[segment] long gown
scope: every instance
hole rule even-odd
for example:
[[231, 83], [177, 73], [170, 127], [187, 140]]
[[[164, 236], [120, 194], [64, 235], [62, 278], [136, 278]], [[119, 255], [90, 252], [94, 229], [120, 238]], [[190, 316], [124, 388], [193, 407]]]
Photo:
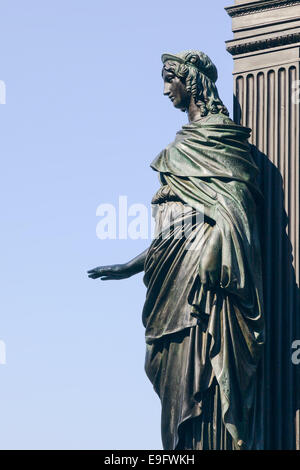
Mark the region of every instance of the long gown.
[[[175, 141], [159, 154], [151, 165], [159, 174], [161, 186], [152, 201], [155, 212], [156, 234], [146, 257], [144, 280], [147, 292], [143, 313], [146, 338], [146, 351], [145, 370], [161, 400], [162, 408], [161, 429], [164, 449], [263, 449], [261, 386], [259, 375], [264, 339], [264, 329], [259, 237], [257, 226], [256, 202], [260, 196], [256, 181], [258, 171], [251, 158], [250, 147], [247, 140], [250, 130], [236, 125], [227, 116], [213, 115], [185, 126], [177, 134]], [[199, 275], [199, 264], [215, 224], [219, 228], [222, 240], [222, 262], [219, 285], [209, 291], [202, 287]]]

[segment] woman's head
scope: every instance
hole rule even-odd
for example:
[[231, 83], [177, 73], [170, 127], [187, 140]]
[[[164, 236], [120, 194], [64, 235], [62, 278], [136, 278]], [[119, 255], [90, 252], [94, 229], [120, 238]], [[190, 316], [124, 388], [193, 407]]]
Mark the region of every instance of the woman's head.
[[219, 97], [215, 83], [218, 77], [217, 69], [208, 56], [202, 52], [198, 51], [186, 51], [175, 55], [169, 54], [162, 54], [163, 69], [162, 73], [165, 84], [165, 94], [170, 97], [175, 107], [179, 108], [183, 111], [187, 110], [191, 99], [193, 98], [195, 103], [199, 108], [203, 117], [210, 113], [221, 113], [229, 115], [228, 111]]

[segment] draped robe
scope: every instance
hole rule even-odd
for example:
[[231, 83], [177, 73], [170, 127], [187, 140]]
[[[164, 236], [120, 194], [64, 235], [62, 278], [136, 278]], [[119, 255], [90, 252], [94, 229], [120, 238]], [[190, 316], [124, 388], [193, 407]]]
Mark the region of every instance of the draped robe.
[[[161, 400], [162, 406], [162, 440], [165, 449], [188, 448], [195, 449], [262, 448], [262, 433], [259, 425], [260, 401], [260, 384], [257, 371], [261, 361], [264, 339], [262, 284], [259, 237], [257, 223], [257, 202], [261, 196], [257, 184], [258, 169], [253, 161], [248, 140], [250, 129], [239, 126], [222, 114], [207, 117], [183, 126], [172, 143], [158, 155], [150, 166], [159, 173], [162, 185], [154, 202], [156, 209], [156, 235], [149, 249], [145, 263], [144, 283], [148, 287], [143, 313], [147, 348], [145, 370]], [[221, 235], [221, 265], [219, 283], [208, 290], [202, 286], [199, 274], [199, 267], [211, 233], [216, 225]], [[182, 233], [183, 224], [185, 228], [184, 236], [175, 236]], [[196, 214], [202, 214], [198, 222]], [[192, 241], [195, 247], [189, 250]], [[172, 222], [170, 230], [170, 212]]]

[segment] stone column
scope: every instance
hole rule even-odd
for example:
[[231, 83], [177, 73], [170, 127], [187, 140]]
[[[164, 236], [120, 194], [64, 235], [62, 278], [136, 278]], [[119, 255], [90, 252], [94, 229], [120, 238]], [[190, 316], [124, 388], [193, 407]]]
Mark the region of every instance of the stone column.
[[299, 376], [300, 366], [292, 363], [293, 342], [300, 339], [299, 281], [300, 277], [300, 202], [299, 198], [300, 120], [299, 92], [300, 84], [300, 0], [235, 0], [235, 5], [226, 9], [232, 20], [234, 39], [226, 42], [228, 51], [232, 54], [234, 61], [234, 121], [253, 129], [251, 143], [256, 147], [255, 157], [261, 172], [261, 183], [264, 199], [262, 206], [262, 241], [266, 330], [267, 338], [264, 362], [264, 411], [265, 449], [300, 449]]

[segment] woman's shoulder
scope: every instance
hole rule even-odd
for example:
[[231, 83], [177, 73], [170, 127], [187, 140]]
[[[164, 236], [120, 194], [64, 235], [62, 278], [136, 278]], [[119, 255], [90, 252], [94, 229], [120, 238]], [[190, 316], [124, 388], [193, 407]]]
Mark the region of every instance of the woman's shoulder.
[[222, 113], [214, 114], [211, 113], [197, 121], [193, 121], [190, 125], [189, 129], [193, 132], [203, 131], [210, 133], [220, 133], [225, 132], [239, 136], [239, 139], [243, 140], [248, 139], [251, 133], [251, 129], [243, 126], [236, 123], [228, 116]]
[[205, 124], [212, 125], [235, 125], [234, 121], [228, 116], [222, 113], [218, 113], [216, 114], [210, 113], [198, 122], [202, 124], [201, 125]]

